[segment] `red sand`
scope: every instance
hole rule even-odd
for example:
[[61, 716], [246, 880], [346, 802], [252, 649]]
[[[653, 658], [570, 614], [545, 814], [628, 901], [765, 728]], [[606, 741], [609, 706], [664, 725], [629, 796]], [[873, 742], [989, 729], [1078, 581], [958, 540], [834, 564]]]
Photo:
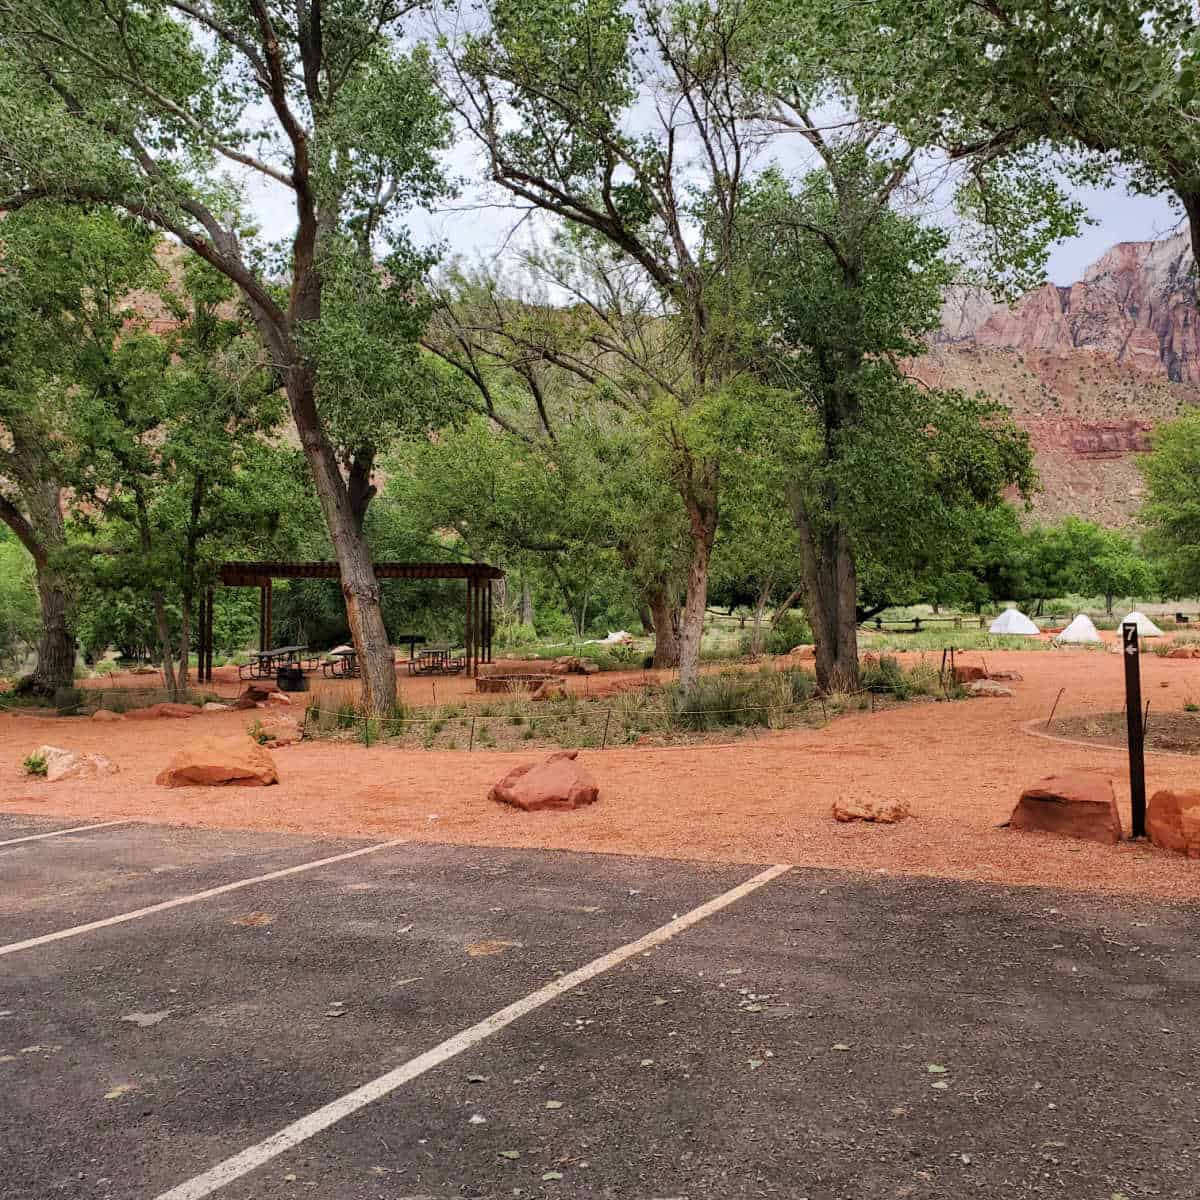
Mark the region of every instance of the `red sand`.
[[[282, 784], [268, 789], [160, 789], [151, 781], [177, 747], [198, 734], [246, 729], [253, 713], [208, 714], [186, 721], [100, 723], [18, 715], [0, 715], [0, 809], [75, 819], [131, 817], [156, 822], [517, 847], [549, 847], [585, 851], [925, 874], [993, 882], [1071, 887], [1183, 900], [1200, 899], [1200, 865], [1140, 844], [1109, 847], [1001, 829], [1023, 787], [1056, 770], [1102, 768], [1113, 775], [1127, 832], [1129, 813], [1123, 750], [1064, 744], [1029, 735], [1022, 724], [1046, 716], [1061, 687], [1060, 715], [1119, 710], [1122, 705], [1122, 660], [1118, 654], [1066, 651], [962, 653], [958, 660], [1023, 672], [1014, 698], [911, 704], [882, 712], [847, 715], [820, 730], [771, 733], [718, 746], [581, 751], [580, 759], [600, 781], [600, 803], [574, 812], [524, 813], [487, 801], [488, 787], [528, 753], [402, 750], [318, 742], [276, 751]], [[43, 742], [105, 753], [121, 766], [120, 776], [85, 784], [32, 781], [20, 769], [24, 755]], [[1144, 694], [1155, 708], [1179, 708], [1188, 697], [1200, 698], [1200, 660], [1167, 660], [1146, 654], [1142, 660]], [[835, 824], [829, 810], [842, 794], [906, 799], [917, 819], [888, 827]], [[1148, 754], [1148, 788], [1197, 786], [1200, 761]], [[466, 693], [471, 681], [457, 680], [449, 686]], [[605, 689], [623, 680], [606, 674]]]

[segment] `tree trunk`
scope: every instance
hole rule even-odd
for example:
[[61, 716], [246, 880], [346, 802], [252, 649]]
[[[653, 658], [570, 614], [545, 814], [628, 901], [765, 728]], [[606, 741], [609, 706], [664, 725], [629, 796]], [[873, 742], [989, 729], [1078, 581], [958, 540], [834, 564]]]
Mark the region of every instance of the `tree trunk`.
[[816, 528], [801, 504], [794, 507], [794, 517], [801, 543], [806, 613], [813, 628], [818, 686], [828, 692], [849, 692], [858, 690], [860, 683], [857, 647], [856, 566], [848, 535], [841, 523], [832, 523]]
[[153, 608], [161, 658], [161, 666], [165, 687], [174, 700], [182, 698], [174, 667], [174, 658], [167, 617], [164, 596], [161, 590], [155, 589], [152, 594]]
[[41, 695], [52, 696], [59, 687], [70, 687], [74, 683], [75, 641], [70, 621], [69, 591], [66, 580], [54, 564], [55, 556], [65, 548], [66, 538], [60, 486], [50, 478], [50, 468], [39, 435], [13, 419], [10, 423], [12, 446], [10, 453], [11, 470], [26, 511], [21, 512], [12, 501], [0, 496], [0, 518], [9, 526], [34, 560], [40, 608], [41, 625], [36, 666], [24, 686]]
[[644, 634], [649, 635], [654, 633], [655, 629], [652, 611], [647, 603], [643, 602], [638, 605], [638, 614], [642, 629]]
[[396, 707], [397, 686], [394, 654], [383, 617], [380, 592], [370, 551], [332, 448], [324, 432], [316, 404], [312, 368], [296, 362], [286, 374], [286, 389], [293, 418], [312, 476], [339, 567], [349, 629], [361, 671], [361, 702], [365, 714], [390, 714]]
[[1111, 617], [1113, 610], [1114, 598], [1112, 594], [1106, 593], [1105, 599], [1106, 601], [1106, 614]]
[[698, 678], [700, 653], [707, 605], [707, 591], [710, 557], [718, 519], [716, 470], [708, 466], [701, 468], [700, 478], [690, 477], [683, 491], [683, 497], [689, 520], [692, 548], [688, 570], [680, 636], [679, 658], [680, 686], [685, 697], [691, 692]]
[[32, 678], [33, 689], [40, 694], [53, 695], [58, 688], [71, 686], [74, 680], [75, 640], [70, 626], [67, 591], [59, 574], [49, 566], [39, 566], [35, 572], [40, 605], [41, 623], [37, 662]]
[[751, 656], [756, 658], [762, 654], [763, 648], [763, 619], [766, 607], [769, 601], [771, 588], [767, 587], [762, 590], [756, 600], [753, 616], [750, 649]]
[[677, 606], [673, 597], [666, 589], [656, 589], [649, 597], [649, 605], [652, 618], [652, 629], [655, 635], [655, 644], [652, 664], [654, 668], [674, 669], [680, 665], [680, 646], [676, 631], [676, 620]]
[[190, 682], [190, 658], [191, 622], [195, 592], [197, 548], [199, 537], [199, 523], [206, 490], [205, 475], [201, 472], [194, 477], [181, 574], [179, 661], [178, 684], [185, 691]]

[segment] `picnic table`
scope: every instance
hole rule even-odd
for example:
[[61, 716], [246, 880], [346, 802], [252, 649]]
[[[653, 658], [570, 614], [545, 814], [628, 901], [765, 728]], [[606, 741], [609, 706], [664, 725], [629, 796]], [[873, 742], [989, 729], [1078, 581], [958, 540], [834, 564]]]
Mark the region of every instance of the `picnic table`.
[[394, 642], [398, 645], [408, 645], [409, 649], [409, 658], [411, 662], [415, 656], [416, 645], [427, 643], [427, 639], [424, 635], [408, 634], [405, 634], [397, 636]]
[[322, 672], [326, 677], [337, 678], [358, 678], [360, 673], [356, 650], [349, 648], [341, 648], [331, 652], [329, 660], [322, 664]]
[[295, 667], [302, 670], [304, 666], [303, 655], [308, 647], [304, 645], [293, 645], [251, 652], [249, 663], [240, 665], [238, 669], [240, 679], [244, 678], [261, 679], [275, 675], [281, 667]]
[[410, 660], [409, 667], [410, 674], [453, 674], [461, 672], [465, 666], [465, 659], [454, 656], [453, 649], [449, 644], [427, 644]]

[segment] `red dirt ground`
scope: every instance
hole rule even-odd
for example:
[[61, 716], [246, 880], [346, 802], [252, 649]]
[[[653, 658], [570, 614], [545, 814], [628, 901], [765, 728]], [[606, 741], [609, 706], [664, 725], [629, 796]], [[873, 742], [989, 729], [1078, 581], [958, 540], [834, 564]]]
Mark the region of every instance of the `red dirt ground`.
[[[176, 748], [197, 734], [246, 729], [251, 714], [230, 712], [180, 720], [111, 723], [17, 715], [0, 715], [0, 809], [77, 819], [129, 817], [158, 822], [515, 847], [535, 847], [727, 861], [774, 862], [1120, 892], [1180, 900], [1200, 898], [1200, 865], [1139, 844], [1107, 847], [1000, 829], [1024, 786], [1064, 768], [1102, 769], [1113, 776], [1128, 830], [1128, 794], [1122, 750], [1065, 744], [1030, 735], [1021, 726], [1047, 714], [1061, 687], [1060, 715], [1113, 711], [1122, 707], [1122, 659], [1116, 654], [1064, 650], [986, 653], [987, 667], [1022, 671], [1014, 698], [912, 704], [881, 712], [846, 715], [821, 730], [785, 731], [717, 746], [581, 751], [581, 758], [601, 783], [600, 803], [574, 812], [521, 813], [487, 801], [488, 786], [528, 753], [419, 751], [318, 742], [276, 751], [282, 783], [270, 789], [161, 789], [151, 781]], [[109, 754], [122, 774], [86, 784], [31, 781], [20, 769], [25, 753], [43, 742]], [[1153, 707], [1178, 709], [1188, 697], [1200, 698], [1200, 660], [1165, 660], [1148, 654], [1142, 658], [1143, 690]], [[834, 798], [864, 794], [908, 800], [917, 818], [896, 826], [838, 825], [829, 816]], [[1148, 754], [1148, 788], [1196, 786], [1200, 765], [1179, 756]], [[604, 675], [605, 688], [643, 677]], [[959, 663], [982, 661], [979, 653], [960, 654]], [[466, 693], [469, 680], [450, 683]]]

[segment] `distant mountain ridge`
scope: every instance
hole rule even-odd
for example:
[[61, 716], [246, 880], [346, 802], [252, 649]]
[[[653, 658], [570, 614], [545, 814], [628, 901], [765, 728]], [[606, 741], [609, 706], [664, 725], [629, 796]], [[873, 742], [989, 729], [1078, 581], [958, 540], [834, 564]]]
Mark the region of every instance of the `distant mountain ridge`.
[[1117, 243], [1087, 269], [1079, 281], [1066, 287], [1049, 283], [1021, 298], [1012, 308], [995, 302], [975, 289], [959, 288], [946, 298], [941, 331], [933, 338], [939, 344], [1052, 351], [1091, 350], [1150, 373], [1160, 373], [1173, 382], [1200, 384], [1200, 336], [1195, 298], [1195, 267], [1187, 233], [1179, 233], [1163, 240]]
[[1111, 526], [1129, 524], [1140, 506], [1143, 489], [1135, 455], [1148, 449], [1153, 427], [1200, 403], [1200, 328], [1195, 298], [1195, 269], [1188, 236], [1182, 233], [1156, 241], [1121, 242], [1113, 246], [1068, 287], [1046, 284], [1007, 307], [975, 288], [955, 287], [946, 295], [940, 330], [931, 337], [929, 353], [911, 365], [911, 372], [928, 384], [983, 391], [1003, 401], [1031, 436], [1043, 490], [1034, 501], [1035, 515], [1046, 520], [1074, 513]]

